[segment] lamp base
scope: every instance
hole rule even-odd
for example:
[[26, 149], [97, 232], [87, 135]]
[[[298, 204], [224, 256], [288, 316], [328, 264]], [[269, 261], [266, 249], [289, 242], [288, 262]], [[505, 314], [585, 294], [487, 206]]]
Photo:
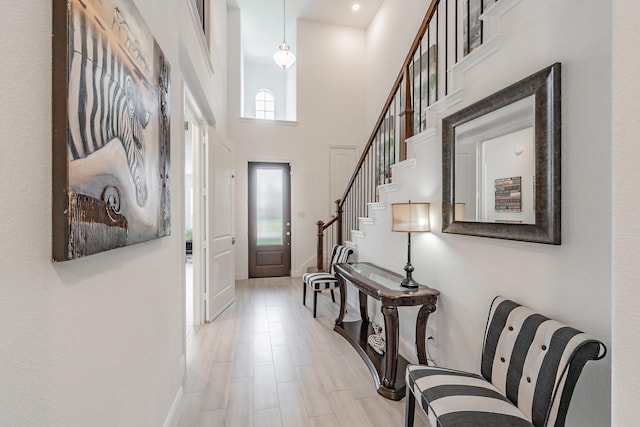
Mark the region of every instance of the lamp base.
[[411, 277], [407, 277], [399, 284], [403, 287], [410, 289], [417, 289], [418, 287], [418, 282], [417, 282]]

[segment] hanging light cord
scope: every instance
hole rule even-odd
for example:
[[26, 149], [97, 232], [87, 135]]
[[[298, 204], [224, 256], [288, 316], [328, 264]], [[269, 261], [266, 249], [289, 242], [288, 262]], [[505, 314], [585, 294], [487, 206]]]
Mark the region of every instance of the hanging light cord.
[[286, 0], [283, 0], [283, 43], [286, 42]]

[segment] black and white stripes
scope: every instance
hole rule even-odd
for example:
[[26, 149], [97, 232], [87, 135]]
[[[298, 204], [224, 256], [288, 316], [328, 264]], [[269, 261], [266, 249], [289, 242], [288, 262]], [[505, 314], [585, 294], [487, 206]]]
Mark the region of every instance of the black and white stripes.
[[303, 305], [305, 304], [306, 296], [306, 287], [309, 286], [314, 293], [314, 317], [316, 317], [317, 293], [323, 290], [331, 290], [333, 298], [333, 289], [338, 287], [338, 280], [335, 275], [334, 265], [340, 263], [346, 263], [353, 252], [353, 249], [349, 247], [341, 245], [335, 245], [332, 250], [331, 257], [329, 261], [329, 272], [304, 273], [303, 278]]
[[329, 272], [307, 273], [303, 275], [303, 282], [311, 287], [315, 291], [326, 289], [332, 289], [337, 287], [337, 279], [335, 275], [334, 265], [338, 263], [343, 263], [348, 261], [349, 256], [353, 253], [353, 249], [342, 245], [335, 245], [332, 250], [332, 254], [329, 263]]
[[486, 330], [480, 376], [444, 368], [410, 365], [407, 369], [407, 385], [416, 397], [424, 410], [437, 419], [437, 426], [517, 426], [556, 427], [563, 426], [572, 392], [581, 370], [587, 360], [602, 358], [606, 350], [600, 342], [577, 330], [550, 319], [512, 301], [497, 297], [492, 304]]
[[109, 38], [96, 20], [71, 1], [72, 25], [69, 38], [70, 45], [69, 52], [69, 138], [68, 143], [70, 160], [82, 159], [97, 151], [116, 138], [120, 140], [126, 153], [127, 163], [136, 191], [136, 200], [139, 206], [145, 206], [147, 196], [147, 187], [144, 156], [144, 145], [143, 130], [148, 124], [150, 115], [144, 107], [138, 87], [124, 61], [114, 49], [115, 40]]

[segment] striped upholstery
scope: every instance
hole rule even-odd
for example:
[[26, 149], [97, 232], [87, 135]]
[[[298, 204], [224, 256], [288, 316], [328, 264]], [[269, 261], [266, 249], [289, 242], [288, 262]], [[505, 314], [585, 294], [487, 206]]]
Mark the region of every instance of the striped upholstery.
[[307, 273], [303, 276], [303, 280], [305, 284], [312, 288], [312, 290], [317, 291], [332, 289], [337, 287], [337, 280], [333, 274], [322, 272], [317, 273]]
[[321, 292], [323, 290], [332, 290], [332, 298], [333, 296], [333, 289], [338, 287], [338, 281], [335, 275], [334, 264], [348, 262], [349, 256], [353, 253], [353, 249], [342, 245], [334, 245], [329, 263], [329, 272], [305, 273], [303, 276], [303, 305], [305, 304], [306, 296], [306, 287], [309, 286], [314, 292], [314, 317], [316, 317], [317, 297], [317, 292]]
[[564, 426], [568, 406], [580, 372], [588, 360], [600, 360], [606, 353], [606, 349], [602, 343], [577, 330], [550, 319], [512, 301], [497, 296], [492, 305], [486, 329], [480, 375], [443, 368], [420, 365], [409, 365], [406, 372], [407, 392], [407, 427], [413, 424], [413, 410], [416, 396], [422, 409], [437, 421], [433, 424], [440, 427], [453, 426], [515, 426], [556, 427]]

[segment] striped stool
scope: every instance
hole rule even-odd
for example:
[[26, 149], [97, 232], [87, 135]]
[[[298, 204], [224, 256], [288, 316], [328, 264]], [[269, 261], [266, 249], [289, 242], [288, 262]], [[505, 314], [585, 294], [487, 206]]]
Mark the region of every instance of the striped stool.
[[407, 395], [406, 414], [406, 426], [413, 426], [416, 398], [424, 412], [428, 414], [431, 424], [439, 427], [456, 426], [493, 427], [497, 426], [530, 427], [563, 427], [572, 394], [580, 374], [587, 361], [603, 359], [607, 351], [604, 344], [575, 329], [550, 319], [512, 301], [497, 297], [492, 304], [485, 334], [480, 375], [444, 368], [419, 365], [408, 365], [406, 372]]
[[335, 297], [333, 291], [338, 285], [338, 281], [335, 275], [334, 268], [334, 264], [347, 262], [349, 257], [353, 253], [353, 249], [340, 245], [335, 245], [332, 250], [332, 254], [329, 263], [329, 272], [305, 273], [303, 276], [303, 305], [306, 305], [306, 298], [307, 286], [311, 288], [314, 293], [313, 308], [313, 317], [316, 318], [317, 302], [317, 294], [323, 290], [331, 290], [332, 301], [335, 303]]

